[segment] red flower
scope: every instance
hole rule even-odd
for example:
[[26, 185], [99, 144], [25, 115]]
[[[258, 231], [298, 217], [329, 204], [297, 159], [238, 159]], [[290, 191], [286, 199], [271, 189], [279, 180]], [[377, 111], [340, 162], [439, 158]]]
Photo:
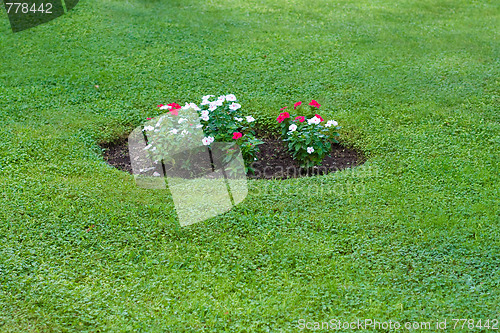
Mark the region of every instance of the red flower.
[[234, 132], [233, 135], [232, 139], [236, 140], [242, 137], [243, 135], [242, 133], [238, 132]]
[[154, 118], [147, 118], [147, 120], [152, 120]]
[[160, 107], [165, 106], [163, 104], [159, 104], [157, 107], [159, 108]]
[[169, 114], [171, 114], [175, 116], [178, 116], [178, 109], [175, 108], [173, 109], [170, 111], [169, 110]]
[[312, 100], [309, 104], [311, 106], [319, 108], [321, 106], [316, 100]]
[[295, 109], [303, 103], [300, 101], [294, 104], [294, 109]]
[[294, 119], [296, 120], [300, 120], [298, 121], [301, 122], [301, 123], [305, 121], [305, 117], [303, 116], [298, 116]]
[[291, 117], [290, 116], [288, 112], [283, 112], [282, 114], [281, 112], [277, 118], [277, 121], [280, 123], [286, 119]]
[[325, 120], [320, 116], [321, 115], [315, 114], [315, 115], [316, 117], [320, 119], [321, 122]]
[[279, 110], [281, 111], [287, 108], [287, 106], [286, 106], [282, 108]]
[[170, 106], [174, 109], [181, 109], [181, 106], [179, 104], [175, 103], [170, 103], [166, 105], [169, 106]]

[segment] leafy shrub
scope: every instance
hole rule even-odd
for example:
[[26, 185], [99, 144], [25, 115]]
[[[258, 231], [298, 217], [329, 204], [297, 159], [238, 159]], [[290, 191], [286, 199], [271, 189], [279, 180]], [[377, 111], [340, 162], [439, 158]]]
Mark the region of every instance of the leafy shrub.
[[[254, 128], [255, 118], [249, 115], [244, 115], [234, 95], [230, 94], [211, 101], [210, 100], [214, 95], [204, 96], [199, 106], [194, 103], [188, 103], [183, 107], [175, 103], [157, 105], [162, 110], [171, 110], [157, 119], [147, 119], [151, 121], [143, 129], [147, 132], [148, 142], [147, 149], [155, 160], [163, 160], [167, 163], [177, 163], [172, 155], [182, 147], [199, 146], [200, 141], [204, 146], [209, 146], [214, 142], [227, 142], [227, 153], [225, 161], [231, 160], [232, 154], [237, 152], [236, 145], [240, 147], [245, 164], [245, 172], [252, 171], [250, 164], [256, 160], [259, 144], [264, 143], [255, 137], [255, 132]], [[188, 155], [182, 158], [183, 167], [189, 168], [191, 160]], [[197, 131], [192, 129], [201, 127], [205, 136], [200, 137]], [[196, 110], [196, 112], [181, 112], [190, 109]], [[193, 154], [198, 154], [199, 150], [194, 149]], [[197, 113], [197, 117], [192, 116]]]
[[255, 161], [258, 150], [258, 146], [264, 142], [255, 137], [255, 118], [250, 115], [246, 115], [242, 112], [241, 105], [237, 102], [237, 98], [232, 94], [224, 96], [219, 96], [215, 101], [209, 101], [215, 95], [210, 95], [204, 96], [199, 110], [201, 123], [205, 134], [209, 137], [213, 138], [217, 142], [232, 142], [240, 147], [245, 164], [245, 171], [254, 171], [251, 167], [251, 163]]
[[[281, 132], [283, 140], [288, 143], [288, 149], [294, 159], [298, 161], [301, 167], [308, 168], [320, 164], [324, 158], [330, 151], [332, 142], [338, 143], [335, 137], [339, 136], [337, 130], [341, 128], [336, 121], [332, 120], [325, 121], [319, 114], [315, 113], [321, 105], [313, 99], [309, 104], [310, 108], [308, 113], [303, 112], [303, 114], [315, 114], [309, 118], [303, 115], [291, 114], [285, 111], [280, 113], [276, 120], [281, 126]], [[296, 112], [300, 112], [302, 107], [302, 102], [296, 102], [293, 107]], [[287, 109], [289, 107], [283, 107], [280, 111]]]
[[[166, 106], [162, 104], [157, 106], [162, 110], [169, 109], [169, 112], [156, 118], [150, 118], [142, 130], [147, 134], [148, 144], [146, 147], [152, 159], [157, 161], [162, 160], [167, 164], [175, 164], [175, 159], [174, 155], [186, 147], [196, 147], [203, 138], [199, 131], [193, 129], [202, 127], [201, 124], [196, 125], [198, 116], [193, 112], [182, 112], [180, 116], [179, 113], [181, 106], [176, 103], [171, 103]], [[182, 109], [186, 110], [194, 106], [187, 104]]]

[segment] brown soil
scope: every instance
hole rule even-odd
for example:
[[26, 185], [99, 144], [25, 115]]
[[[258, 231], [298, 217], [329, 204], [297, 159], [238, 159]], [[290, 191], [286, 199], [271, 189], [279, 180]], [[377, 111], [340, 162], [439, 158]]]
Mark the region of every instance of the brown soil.
[[[364, 159], [361, 153], [338, 144], [333, 144], [331, 153], [325, 157], [321, 165], [310, 169], [299, 168], [298, 164], [292, 158], [286, 149], [285, 145], [280, 140], [270, 138], [264, 139], [265, 143], [259, 146], [260, 150], [257, 156], [258, 160], [251, 165], [255, 170], [255, 174], [248, 174], [248, 178], [259, 179], [269, 179], [278, 178], [282, 179], [325, 174], [356, 166], [363, 163]], [[117, 142], [100, 144], [102, 146], [105, 160], [111, 165], [123, 171], [132, 173], [127, 141], [123, 139]]]

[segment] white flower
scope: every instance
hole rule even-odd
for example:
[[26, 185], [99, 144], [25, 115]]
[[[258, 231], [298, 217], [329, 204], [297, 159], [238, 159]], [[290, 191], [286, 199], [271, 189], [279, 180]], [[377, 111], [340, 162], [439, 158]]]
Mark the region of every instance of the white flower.
[[234, 102], [237, 100], [235, 95], [233, 94], [229, 94], [225, 96], [225, 98], [227, 101]]
[[289, 131], [293, 131], [292, 132], [296, 130], [297, 129], [297, 125], [293, 124], [292, 123], [289, 127]]
[[307, 153], [311, 154], [315, 151], [313, 147], [307, 147]]
[[224, 102], [226, 100], [226, 96], [222, 95], [218, 97], [218, 101], [220, 101]]
[[183, 122], [187, 121], [187, 119], [185, 118], [180, 118], [178, 121], [179, 125], [180, 124]]
[[156, 151], [157, 149], [157, 147], [154, 147], [150, 150], [152, 151]]
[[152, 126], [145, 126], [143, 130], [144, 131], [153, 131], [154, 129], [154, 127]]
[[196, 128], [200, 128], [204, 126], [200, 124], [199, 123], [196, 127]]
[[209, 111], [213, 111], [216, 110], [218, 105], [214, 102], [211, 102], [209, 105]]
[[149, 144], [143, 149], [148, 150], [153, 146], [150, 144]]
[[168, 105], [164, 105], [159, 108], [161, 110], [170, 109], [173, 107]]
[[315, 116], [310, 119], [308, 119], [308, 124], [318, 124], [322, 121], [317, 117]]
[[161, 175], [159, 173], [155, 171], [153, 174], [154, 177], [158, 177]]
[[176, 129], [172, 129], [170, 132], [170, 133], [175, 134], [179, 133], [178, 132], [178, 130]]
[[232, 103], [229, 107], [230, 109], [234, 111], [239, 109], [240, 107], [241, 109], [241, 105], [237, 103]]
[[197, 111], [198, 111], [202, 110], [194, 103], [189, 103], [190, 107]]
[[200, 105], [206, 105], [212, 103], [209, 100], [209, 98], [214, 97], [214, 95], [205, 95], [204, 97], [203, 95], [202, 102]]
[[196, 110], [197, 111], [201, 109], [194, 103], [186, 103], [185, 106], [182, 107], [182, 110], [187, 110], [191, 108], [192, 109]]
[[208, 110], [205, 110], [201, 111], [201, 117], [209, 116], [209, 111]]
[[224, 101], [219, 99], [220, 100], [218, 100], [214, 102], [213, 103], [218, 106], [222, 106]]
[[202, 115], [200, 118], [205, 121], [209, 121], [209, 119], [210, 119], [208, 115]]
[[337, 122], [333, 120], [329, 120], [325, 125], [325, 127], [329, 127], [334, 126], [335, 128], [338, 124]]
[[186, 130], [184, 130], [180, 133], [183, 135], [186, 135], [190, 133]]
[[234, 119], [240, 122], [244, 119], [243, 118], [235, 117]]
[[208, 137], [206, 137], [202, 139], [203, 146], [204, 145], [206, 146], [211, 144], [214, 140], [214, 138], [210, 136]]
[[247, 122], [252, 122], [256, 120], [251, 116], [247, 116], [246, 118]]

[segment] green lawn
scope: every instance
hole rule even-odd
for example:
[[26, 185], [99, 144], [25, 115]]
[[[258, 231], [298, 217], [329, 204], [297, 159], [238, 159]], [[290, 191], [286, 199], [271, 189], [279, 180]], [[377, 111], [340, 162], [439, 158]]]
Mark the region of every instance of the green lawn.
[[[166, 332], [279, 332], [298, 331], [298, 319], [309, 321], [349, 320], [371, 318], [381, 321], [432, 321], [456, 318], [500, 319], [500, 45], [499, 40], [500, 2], [491, 0], [354, 1], [300, 0], [171, 0], [82, 0], [72, 12], [44, 25], [13, 35], [4, 10], [0, 10], [0, 119], [0, 332]], [[158, 115], [157, 103], [200, 102], [203, 95], [235, 93], [244, 108], [271, 129], [280, 107], [298, 101], [319, 100], [323, 114], [340, 122], [342, 142], [365, 152], [368, 161], [361, 167], [324, 176], [278, 181], [251, 180], [246, 200], [224, 215], [180, 229], [168, 191], [139, 189], [131, 176], [105, 164], [98, 143], [125, 136], [148, 117]]]

